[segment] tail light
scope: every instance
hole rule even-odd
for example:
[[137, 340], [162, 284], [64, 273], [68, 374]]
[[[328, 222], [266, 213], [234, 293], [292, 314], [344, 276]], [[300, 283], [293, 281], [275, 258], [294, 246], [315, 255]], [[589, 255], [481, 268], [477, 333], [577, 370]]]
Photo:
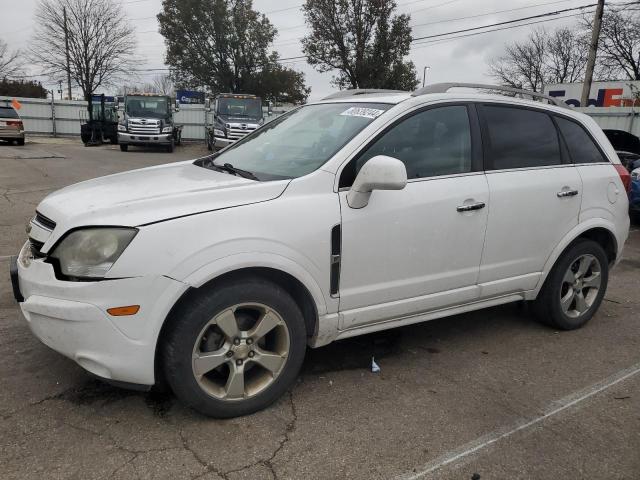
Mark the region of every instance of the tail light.
[[10, 120], [6, 121], [6, 123], [7, 126], [16, 126], [20, 129], [23, 129], [23, 123], [21, 120], [15, 121]]
[[614, 166], [619, 175], [627, 193], [629, 193], [631, 188], [631, 177], [629, 172], [623, 165], [619, 164], [615, 164]]

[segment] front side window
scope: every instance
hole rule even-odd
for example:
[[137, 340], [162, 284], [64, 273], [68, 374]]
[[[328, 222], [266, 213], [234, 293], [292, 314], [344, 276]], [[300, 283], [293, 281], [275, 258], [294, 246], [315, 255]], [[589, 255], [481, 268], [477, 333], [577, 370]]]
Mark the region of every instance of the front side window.
[[556, 121], [569, 151], [572, 161], [577, 164], [584, 163], [594, 163], [607, 161], [603, 156], [601, 152], [587, 132], [581, 126], [574, 122], [561, 117], [556, 117]]
[[355, 177], [360, 168], [371, 158], [378, 155], [385, 155], [399, 159], [405, 164], [408, 179], [465, 173], [471, 171], [471, 134], [467, 106], [455, 105], [429, 109], [412, 115], [394, 126], [379, 138], [361, 155], [357, 158], [350, 172], [345, 171], [345, 176]]
[[208, 162], [213, 158], [213, 168], [230, 164], [235, 168], [250, 172], [260, 180], [295, 178], [311, 173], [324, 164], [358, 133], [388, 109], [392, 105], [373, 103], [359, 103], [355, 102], [307, 105], [292, 111], [268, 123], [242, 140], [204, 161], [199, 161], [195, 164], [207, 167], [212, 165]]
[[488, 153], [485, 157], [486, 167], [493, 170], [537, 167], [563, 164], [557, 130], [549, 115], [543, 112], [527, 109], [508, 107], [483, 105], [482, 114], [486, 128], [488, 147]]

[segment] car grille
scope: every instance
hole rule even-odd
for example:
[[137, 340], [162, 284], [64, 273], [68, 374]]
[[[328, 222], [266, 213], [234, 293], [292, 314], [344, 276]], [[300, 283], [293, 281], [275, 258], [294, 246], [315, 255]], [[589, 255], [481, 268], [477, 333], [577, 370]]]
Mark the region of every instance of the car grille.
[[160, 120], [128, 120], [128, 129], [129, 133], [141, 135], [156, 135], [160, 134]]
[[244, 129], [240, 126], [233, 125], [227, 130], [228, 134], [228, 138], [235, 141], [240, 139], [244, 137], [256, 129], [256, 126], [252, 125], [245, 125]]

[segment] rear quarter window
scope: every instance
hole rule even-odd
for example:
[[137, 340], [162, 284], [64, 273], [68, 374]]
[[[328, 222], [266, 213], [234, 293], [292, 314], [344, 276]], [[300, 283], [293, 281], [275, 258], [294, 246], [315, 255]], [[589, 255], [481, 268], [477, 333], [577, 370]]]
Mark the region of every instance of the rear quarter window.
[[566, 144], [573, 163], [577, 164], [607, 162], [608, 160], [602, 153], [591, 137], [582, 126], [575, 122], [561, 117], [556, 117], [556, 121]]

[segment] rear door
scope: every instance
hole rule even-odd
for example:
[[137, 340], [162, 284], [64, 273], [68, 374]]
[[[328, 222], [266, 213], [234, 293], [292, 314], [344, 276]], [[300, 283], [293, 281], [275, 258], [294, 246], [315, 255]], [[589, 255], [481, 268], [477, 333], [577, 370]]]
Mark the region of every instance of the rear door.
[[479, 107], [483, 136], [484, 158], [491, 203], [489, 214], [485, 244], [479, 277], [481, 298], [532, 289], [536, 286], [545, 262], [561, 239], [578, 223], [582, 194], [582, 182], [576, 168], [571, 163], [552, 117], [544, 110], [500, 104], [486, 104]]

